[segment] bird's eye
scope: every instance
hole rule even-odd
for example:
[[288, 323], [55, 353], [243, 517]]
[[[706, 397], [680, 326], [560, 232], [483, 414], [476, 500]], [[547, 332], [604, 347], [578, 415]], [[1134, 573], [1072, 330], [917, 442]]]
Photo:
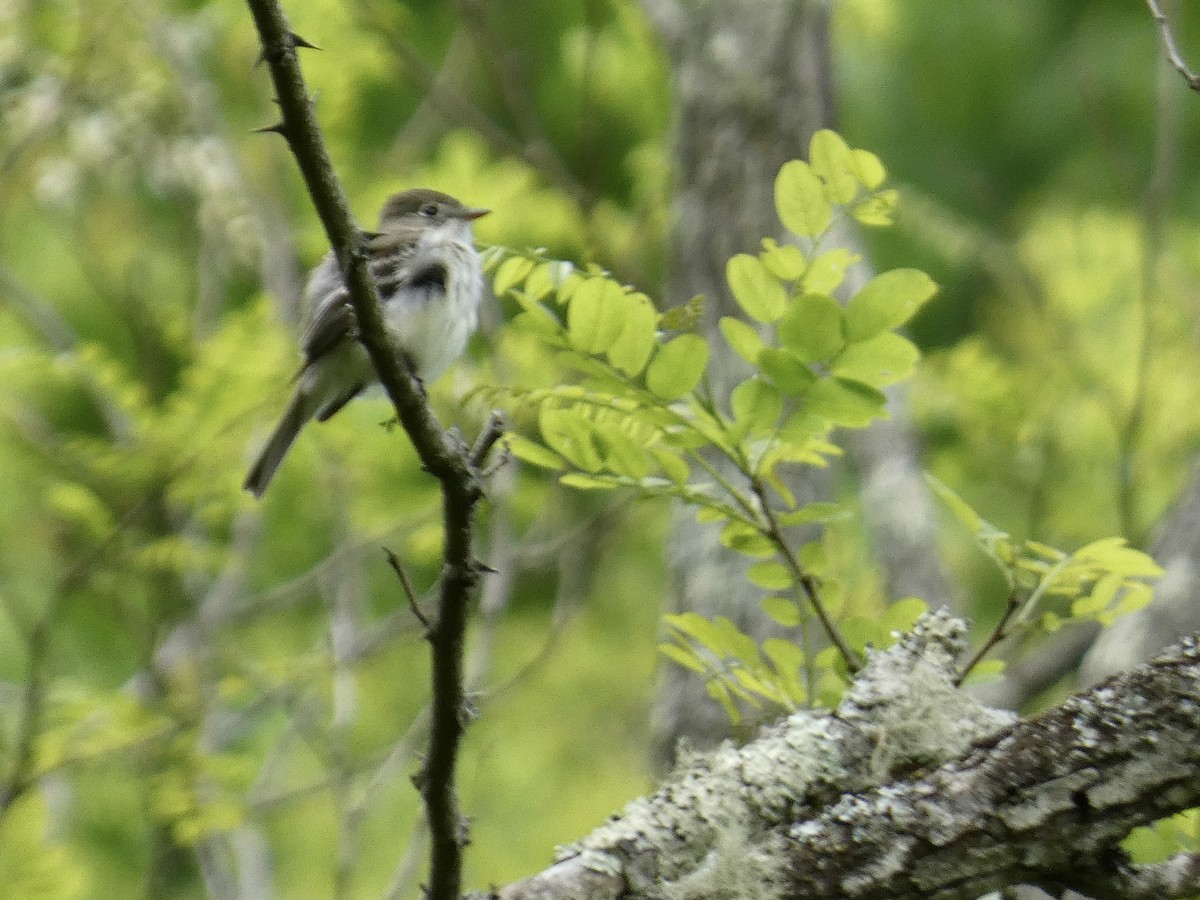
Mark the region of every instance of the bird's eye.
[[438, 205], [434, 203], [427, 203], [421, 207], [419, 211], [422, 216], [432, 218], [438, 213]]

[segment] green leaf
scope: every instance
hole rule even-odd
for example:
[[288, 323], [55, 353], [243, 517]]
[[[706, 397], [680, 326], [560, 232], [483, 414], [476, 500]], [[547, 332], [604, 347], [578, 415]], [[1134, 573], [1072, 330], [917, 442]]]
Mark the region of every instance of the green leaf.
[[738, 725], [742, 717], [741, 713], [730, 694], [730, 689], [720, 680], [710, 680], [705, 683], [706, 691], [710, 697], [720, 704], [733, 725]]
[[510, 257], [503, 262], [497, 270], [493, 280], [493, 292], [498, 297], [502, 297], [512, 288], [526, 279], [534, 267], [534, 262], [528, 258], [520, 257]]
[[861, 427], [885, 415], [886, 397], [876, 389], [857, 382], [834, 377], [820, 379], [806, 395], [809, 409], [837, 426]]
[[691, 474], [689, 465], [676, 453], [661, 447], [653, 447], [649, 450], [666, 476], [677, 485], [682, 485], [686, 484]]
[[908, 597], [895, 602], [888, 606], [883, 615], [881, 623], [885, 631], [906, 633], [912, 629], [919, 617], [928, 610], [928, 604], [923, 600], [916, 597]]
[[772, 556], [775, 551], [775, 545], [762, 532], [741, 521], [731, 521], [722, 530], [720, 538], [723, 545], [748, 556], [763, 558]]
[[76, 857], [71, 845], [57, 843], [51, 838], [61, 830], [52, 824], [53, 818], [47, 811], [47, 802], [36, 789], [15, 796], [0, 820], [0, 880], [6, 895], [12, 898], [35, 898], [39, 900], [66, 900], [85, 896], [88, 887], [87, 868], [83, 860]]
[[845, 248], [835, 248], [814, 258], [801, 282], [805, 292], [819, 294], [832, 294], [841, 284], [849, 267], [859, 261], [861, 257]]
[[838, 302], [828, 295], [810, 293], [802, 296], [790, 307], [780, 322], [778, 328], [779, 338], [784, 346], [806, 362], [818, 362], [831, 359], [843, 347], [844, 341], [842, 331], [842, 310]]
[[593, 439], [591, 422], [576, 407], [564, 408], [542, 406], [539, 416], [539, 426], [544, 440], [548, 446], [575, 466], [588, 472], [596, 472], [601, 469], [603, 462]]
[[851, 210], [851, 215], [862, 224], [872, 227], [885, 227], [893, 224], [899, 198], [898, 192], [894, 190], [884, 190], [872, 195], [855, 205]]
[[543, 468], [554, 470], [562, 470], [566, 465], [563, 459], [555, 453], [541, 445], [527, 439], [521, 435], [509, 432], [502, 438], [502, 442], [516, 458], [533, 465]]
[[1153, 599], [1154, 594], [1153, 589], [1150, 585], [1139, 582], [1126, 582], [1124, 589], [1113, 611], [1114, 616], [1121, 616], [1139, 611], [1147, 606]]
[[761, 241], [764, 249], [759, 255], [760, 260], [770, 273], [781, 280], [788, 282], [798, 280], [803, 274], [807, 264], [803, 252], [793, 244], [787, 244], [781, 245], [771, 238], [765, 238]]
[[559, 478], [560, 484], [582, 490], [612, 490], [622, 486], [612, 479], [576, 473], [566, 473]]
[[782, 414], [783, 400], [779, 390], [775, 385], [757, 378], [751, 378], [738, 385], [731, 393], [731, 408], [736, 422], [748, 432], [774, 428]]
[[613, 366], [630, 376], [636, 376], [642, 372], [654, 350], [656, 339], [657, 313], [649, 299], [640, 293], [626, 299], [626, 309], [621, 329], [616, 340], [608, 350], [608, 357]]
[[805, 362], [793, 353], [787, 350], [767, 347], [759, 355], [758, 362], [763, 372], [786, 394], [795, 395], [802, 394], [812, 386], [817, 378]]
[[1114, 537], [1096, 541], [1087, 545], [1074, 553], [1073, 558], [1078, 561], [1088, 561], [1128, 577], [1160, 577], [1164, 570], [1147, 554], [1126, 546], [1126, 539]]
[[727, 279], [734, 297], [749, 316], [761, 322], [773, 322], [781, 316], [786, 308], [787, 298], [781, 283], [763, 264], [758, 258], [745, 254], [737, 254], [728, 261], [726, 271]]
[[593, 422], [594, 432], [602, 444], [606, 465], [615, 473], [639, 480], [647, 476], [651, 470], [651, 462], [649, 456], [641, 443], [614, 421]]
[[876, 387], [882, 387], [907, 377], [912, 371], [920, 356], [919, 350], [906, 338], [893, 332], [886, 331], [873, 338], [848, 345], [832, 362], [832, 371], [836, 375]]
[[791, 573], [783, 564], [776, 562], [763, 562], [750, 566], [747, 572], [747, 578], [755, 585], [771, 590], [780, 590], [792, 587], [794, 583]]
[[852, 151], [853, 163], [853, 168], [856, 176], [867, 190], [873, 191], [881, 185], [886, 177], [886, 170], [879, 158], [872, 152], [856, 148]]
[[[782, 674], [795, 675], [805, 666], [805, 656], [802, 648], [792, 641], [779, 638], [769, 638], [762, 643], [762, 652], [770, 661], [776, 670]], [[792, 603], [794, 610], [796, 604]]]
[[727, 342], [738, 355], [749, 363], [757, 365], [759, 354], [766, 346], [762, 338], [754, 327], [734, 317], [727, 316], [720, 318], [719, 327]]
[[809, 164], [799, 160], [786, 162], [778, 173], [775, 183], [775, 203], [780, 220], [787, 229], [797, 235], [814, 238], [823, 233], [832, 220], [832, 208], [820, 179]]
[[936, 292], [937, 286], [927, 274], [915, 269], [896, 269], [876, 276], [848, 302], [845, 313], [847, 341], [853, 342], [862, 341], [907, 322]]
[[600, 354], [612, 347], [620, 335], [625, 324], [625, 314], [628, 306], [623, 288], [618, 284], [606, 278], [590, 278], [574, 290], [569, 304], [567, 317], [568, 333], [572, 346], [584, 353]]
[[975, 666], [963, 681], [963, 686], [988, 684], [1000, 681], [1006, 668], [1006, 661], [999, 659], [983, 660]]
[[848, 511], [839, 504], [827, 501], [818, 501], [806, 505], [796, 510], [776, 514], [776, 518], [781, 526], [795, 526], [820, 522], [828, 522], [848, 515]]
[[959, 495], [947, 485], [931, 474], [926, 473], [924, 478], [939, 498], [950, 510], [954, 515], [973, 535], [978, 534], [986, 523], [978, 513]]
[[878, 621], [864, 616], [853, 616], [842, 621], [839, 625], [842, 635], [851, 648], [861, 653], [869, 645], [878, 648], [887, 636]]
[[[558, 319], [548, 310], [530, 300], [530, 305], [512, 319], [512, 325], [515, 329], [528, 331], [558, 346], [564, 346], [562, 335], [562, 326]], [[511, 294], [520, 301], [523, 297], [523, 292], [518, 291]]]
[[656, 395], [667, 400], [678, 399], [693, 390], [700, 381], [708, 361], [708, 345], [701, 336], [689, 333], [680, 335], [661, 347], [652, 360], [646, 374], [647, 387]]
[[658, 644], [658, 649], [660, 653], [684, 667], [700, 673], [705, 672], [705, 666], [693, 650], [671, 643], [663, 642]]
[[811, 139], [809, 161], [816, 174], [826, 183], [826, 195], [834, 204], [845, 204], [853, 200], [858, 191], [859, 183], [854, 171], [855, 167], [855, 160], [851, 150], [840, 135], [828, 129], [823, 129], [816, 132]]
[[535, 267], [525, 280], [524, 291], [532, 300], [540, 300], [554, 290], [555, 284], [553, 272], [553, 267], [557, 264], [550, 262], [545, 262]]
[[801, 613], [794, 600], [781, 596], [771, 596], [764, 599], [761, 605], [764, 612], [772, 619], [785, 627], [797, 627], [801, 621]]

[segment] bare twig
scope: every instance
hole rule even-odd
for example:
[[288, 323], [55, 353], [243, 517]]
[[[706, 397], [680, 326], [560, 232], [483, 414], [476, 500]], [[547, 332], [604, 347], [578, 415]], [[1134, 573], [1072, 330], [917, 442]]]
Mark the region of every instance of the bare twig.
[[428, 636], [431, 630], [431, 624], [420, 608], [411, 582], [399, 559], [393, 551], [387, 547], [383, 548], [389, 564], [399, 579], [406, 596], [409, 606], [414, 616], [421, 624]]
[[767, 527], [767, 534], [775, 546], [780, 557], [791, 573], [794, 583], [801, 588], [809, 605], [817, 616], [827, 636], [839, 652], [851, 674], [861, 669], [862, 662], [859, 656], [849, 645], [826, 608], [818, 589], [816, 579], [804, 570], [786, 539], [770, 506], [765, 489], [760, 479], [754, 478], [751, 482], [752, 489], [758, 498]]
[[960, 671], [954, 681], [956, 686], [960, 686], [973, 669], [984, 659], [994, 646], [1003, 640], [1008, 636], [1007, 627], [1021, 606], [1016, 589], [1010, 591], [1006, 603], [1005, 609], [995, 627], [976, 652]]
[[1200, 92], [1200, 77], [1189, 68], [1181, 53], [1168, 20], [1157, 0], [1145, 0], [1150, 12], [1158, 26], [1166, 54], [1168, 60], [1184, 79], [1190, 89], [1194, 91]]

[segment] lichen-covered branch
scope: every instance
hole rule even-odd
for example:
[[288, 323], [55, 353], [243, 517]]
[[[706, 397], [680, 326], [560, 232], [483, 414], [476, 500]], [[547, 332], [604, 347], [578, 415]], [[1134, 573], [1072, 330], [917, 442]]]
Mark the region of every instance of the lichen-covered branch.
[[423, 467], [441, 481], [445, 538], [438, 616], [427, 634], [432, 654], [432, 707], [429, 750], [417, 781], [425, 803], [431, 838], [428, 898], [450, 900], [460, 895], [463, 846], [467, 841], [465, 824], [459, 812], [456, 789], [456, 762], [464, 724], [463, 659], [469, 598], [481, 571], [473, 555], [474, 513], [481, 494], [479, 471], [483, 458], [497, 440], [503, 427], [496, 417], [490, 421], [474, 452], [442, 428], [385, 329], [378, 292], [367, 270], [363, 232], [356, 227], [324, 144], [300, 70], [296, 48], [304, 45], [291, 30], [277, 0], [247, 0], [259, 32], [265, 60], [276, 89], [282, 120], [267, 130], [280, 132], [291, 147], [343, 273], [363, 344]]
[[1057, 893], [1069, 888], [1097, 897], [1187, 897], [1197, 892], [1197, 860], [1185, 855], [1157, 866], [1131, 867], [1116, 846], [1130, 830], [1200, 803], [1200, 638], [1189, 638], [1152, 662], [1073, 698], [1036, 718], [1017, 722], [979, 706], [952, 687], [954, 657], [960, 653], [962, 624], [943, 612], [923, 617], [915, 632], [891, 650], [874, 654], [837, 712], [825, 716], [796, 714], [741, 749], [727, 747], [691, 765], [651, 797], [632, 802], [622, 815], [563, 852], [555, 867], [500, 892], [502, 900], [549, 900], [560, 897], [617, 898], [874, 898], [878, 900], [969, 900], [1012, 884], [1036, 884]]
[[964, 623], [943, 612], [926, 615], [910, 635], [889, 650], [872, 655], [835, 714], [799, 712], [766, 729], [756, 741], [740, 749], [727, 743], [715, 753], [684, 764], [653, 796], [633, 801], [620, 816], [561, 853], [557, 866], [500, 893], [502, 900], [525, 900], [574, 897], [716, 897], [718, 871], [726, 896], [769, 896], [750, 886], [770, 884], [782, 874], [786, 858], [761, 856], [762, 843], [782, 825], [814, 817], [846, 791], [865, 791], [917, 768], [954, 756], [1009, 724], [1012, 715], [983, 708], [952, 686], [956, 661], [966, 648]]

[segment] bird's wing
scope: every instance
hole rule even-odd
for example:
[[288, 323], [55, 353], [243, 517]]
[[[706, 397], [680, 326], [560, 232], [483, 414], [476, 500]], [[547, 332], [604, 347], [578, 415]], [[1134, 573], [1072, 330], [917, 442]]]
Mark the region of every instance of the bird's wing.
[[[311, 362], [344, 340], [358, 338], [357, 322], [334, 254], [330, 251], [314, 271], [305, 290], [313, 314], [301, 342], [307, 361]], [[366, 245], [369, 269], [382, 298], [386, 301], [402, 286], [417, 281], [436, 279], [444, 284], [444, 266], [433, 273], [425, 271], [426, 265], [414, 271], [420, 230], [400, 228], [374, 235]]]
[[305, 291], [313, 314], [300, 341], [307, 361], [311, 362], [342, 341], [357, 336], [357, 323], [334, 255], [330, 251], [315, 270], [309, 280]]

